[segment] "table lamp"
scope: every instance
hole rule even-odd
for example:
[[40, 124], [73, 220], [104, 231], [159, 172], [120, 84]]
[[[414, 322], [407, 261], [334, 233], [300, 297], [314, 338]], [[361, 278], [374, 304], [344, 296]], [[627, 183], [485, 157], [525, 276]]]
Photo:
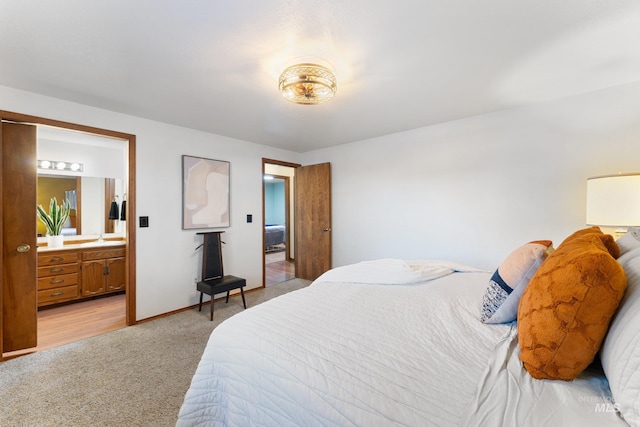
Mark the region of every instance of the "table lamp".
[[586, 224], [604, 227], [615, 228], [616, 238], [625, 233], [627, 227], [640, 225], [640, 173], [630, 173], [595, 177], [587, 179]]

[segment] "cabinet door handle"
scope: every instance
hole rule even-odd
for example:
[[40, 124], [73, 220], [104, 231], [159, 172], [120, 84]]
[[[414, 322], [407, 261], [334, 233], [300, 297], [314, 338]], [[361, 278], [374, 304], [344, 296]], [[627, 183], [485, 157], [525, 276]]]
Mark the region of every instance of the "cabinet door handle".
[[64, 260], [64, 257], [54, 257], [50, 259], [50, 262], [56, 262]]
[[66, 280], [62, 279], [54, 280], [52, 279], [50, 282], [50, 284], [57, 284], [62, 283]]
[[60, 296], [64, 295], [64, 292], [58, 292], [54, 293], [51, 293], [50, 296], [52, 297], [56, 296]]
[[53, 268], [49, 270], [51, 271], [49, 272], [54, 273], [62, 272], [65, 270], [62, 268]]

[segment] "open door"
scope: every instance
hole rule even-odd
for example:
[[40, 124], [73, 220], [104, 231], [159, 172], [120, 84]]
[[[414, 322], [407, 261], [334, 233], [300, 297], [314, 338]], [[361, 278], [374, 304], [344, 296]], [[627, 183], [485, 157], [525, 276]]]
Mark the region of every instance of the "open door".
[[0, 295], [2, 311], [0, 316], [2, 345], [0, 356], [4, 353], [37, 346], [36, 260], [37, 254], [36, 207], [37, 130], [34, 125], [1, 122], [0, 126], [2, 130], [0, 144], [2, 148], [0, 161], [2, 168], [0, 187], [2, 194], [2, 208], [0, 212], [2, 231], [0, 238], [2, 245], [2, 283]]
[[296, 277], [313, 281], [323, 273], [331, 268], [332, 251], [331, 224], [331, 173], [330, 162], [321, 164], [298, 167], [295, 173], [295, 248], [296, 252], [295, 261]]

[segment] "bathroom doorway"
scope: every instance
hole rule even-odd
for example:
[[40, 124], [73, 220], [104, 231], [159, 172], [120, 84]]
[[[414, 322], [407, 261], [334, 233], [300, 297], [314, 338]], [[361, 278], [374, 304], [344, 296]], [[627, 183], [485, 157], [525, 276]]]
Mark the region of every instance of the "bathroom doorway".
[[[58, 199], [68, 199], [77, 203], [73, 218], [65, 226], [65, 249], [79, 257], [64, 268], [75, 268], [66, 272], [65, 281], [69, 278], [69, 286], [59, 291], [52, 291], [46, 295], [36, 287], [34, 269], [39, 268], [36, 262], [36, 250], [21, 251], [30, 257], [29, 277], [30, 293], [20, 296], [21, 300], [11, 300], [13, 286], [20, 281], [4, 279], [1, 290], [5, 303], [1, 314], [4, 320], [17, 318], [17, 322], [4, 322], [0, 336], [3, 344], [0, 350], [2, 359], [39, 350], [66, 342], [71, 328], [61, 328], [67, 337], [61, 337], [57, 332], [49, 334], [41, 330], [42, 324], [59, 325], [58, 320], [41, 319], [40, 313], [51, 307], [47, 304], [53, 304], [61, 309], [69, 309], [77, 307], [69, 298], [59, 304], [60, 295], [91, 296], [83, 292], [94, 291], [88, 287], [81, 287], [79, 277], [75, 283], [75, 278], [81, 274], [80, 263], [85, 261], [78, 256], [78, 252], [89, 250], [94, 241], [102, 240], [104, 234], [105, 244], [116, 243], [110, 250], [121, 248], [125, 258], [107, 259], [115, 279], [109, 280], [106, 287], [112, 289], [116, 283], [123, 285], [114, 297], [108, 296], [98, 302], [105, 303], [110, 300], [117, 311], [116, 320], [107, 327], [103, 324], [93, 329], [103, 331], [135, 324], [135, 256], [135, 227], [131, 221], [120, 223], [121, 227], [111, 235], [104, 229], [92, 229], [93, 224], [104, 224], [103, 216], [93, 214], [102, 211], [100, 197], [95, 197], [95, 203], [83, 205], [85, 209], [80, 209], [81, 200], [90, 201], [100, 186], [92, 186], [90, 174], [93, 164], [104, 168], [104, 162], [92, 162], [90, 154], [100, 149], [103, 156], [107, 148], [112, 148], [120, 166], [122, 186], [128, 193], [129, 207], [125, 210], [128, 217], [135, 217], [135, 136], [118, 132], [10, 112], [1, 111], [3, 128], [15, 123], [37, 129], [24, 144], [33, 146], [33, 152], [23, 159], [17, 151], [8, 149], [3, 151], [2, 162], [20, 162], [35, 165], [27, 171], [35, 182], [31, 187], [37, 201], [37, 178], [41, 175], [63, 180], [61, 169], [41, 172], [40, 166], [47, 167], [40, 160], [79, 160], [74, 157], [83, 156], [84, 174], [68, 181], [78, 182], [78, 187], [72, 190], [66, 189]], [[7, 307], [21, 307], [24, 301], [30, 307], [40, 307], [36, 312], [30, 312], [29, 330], [19, 329], [14, 325], [25, 325]], [[37, 222], [35, 213], [27, 215], [30, 209], [22, 209], [23, 214], [34, 227], [33, 242], [29, 247], [35, 249], [39, 246], [46, 246], [46, 238], [37, 236], [35, 228]], [[19, 346], [11, 345], [14, 336], [20, 334], [36, 338], [25, 345]], [[105, 314], [110, 310], [103, 304], [101, 308], [91, 307], [90, 314], [98, 310]], [[41, 143], [42, 136], [51, 143], [51, 154]], [[12, 189], [10, 180], [4, 180], [3, 192]], [[8, 203], [5, 207], [5, 213], [17, 208]], [[61, 138], [62, 133], [70, 138], [77, 138], [87, 142]], [[76, 317], [72, 325], [85, 324]], [[10, 147], [11, 140], [3, 137], [4, 144]], [[68, 150], [63, 144], [74, 144]], [[97, 172], [91, 175], [108, 176]], [[38, 166], [37, 177], [35, 168], [36, 162]], [[53, 281], [58, 284], [58, 279], [54, 277]], [[4, 215], [3, 223], [9, 216]], [[118, 242], [109, 242], [110, 238]], [[47, 314], [53, 313], [53, 308]], [[87, 336], [77, 336], [81, 339]], [[100, 182], [104, 185], [104, 178]]]

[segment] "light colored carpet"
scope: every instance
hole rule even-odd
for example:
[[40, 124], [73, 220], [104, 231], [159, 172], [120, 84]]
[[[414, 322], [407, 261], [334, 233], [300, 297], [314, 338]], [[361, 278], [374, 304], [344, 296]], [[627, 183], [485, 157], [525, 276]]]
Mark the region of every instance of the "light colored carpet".
[[[175, 426], [178, 412], [211, 331], [224, 320], [243, 310], [241, 297], [236, 294], [225, 304], [224, 299], [215, 302], [213, 322], [209, 321], [209, 305], [204, 305], [201, 313], [197, 308], [73, 343], [0, 363], [0, 426]], [[306, 286], [311, 282], [300, 279], [295, 279], [245, 294], [248, 309], [269, 299]]]

